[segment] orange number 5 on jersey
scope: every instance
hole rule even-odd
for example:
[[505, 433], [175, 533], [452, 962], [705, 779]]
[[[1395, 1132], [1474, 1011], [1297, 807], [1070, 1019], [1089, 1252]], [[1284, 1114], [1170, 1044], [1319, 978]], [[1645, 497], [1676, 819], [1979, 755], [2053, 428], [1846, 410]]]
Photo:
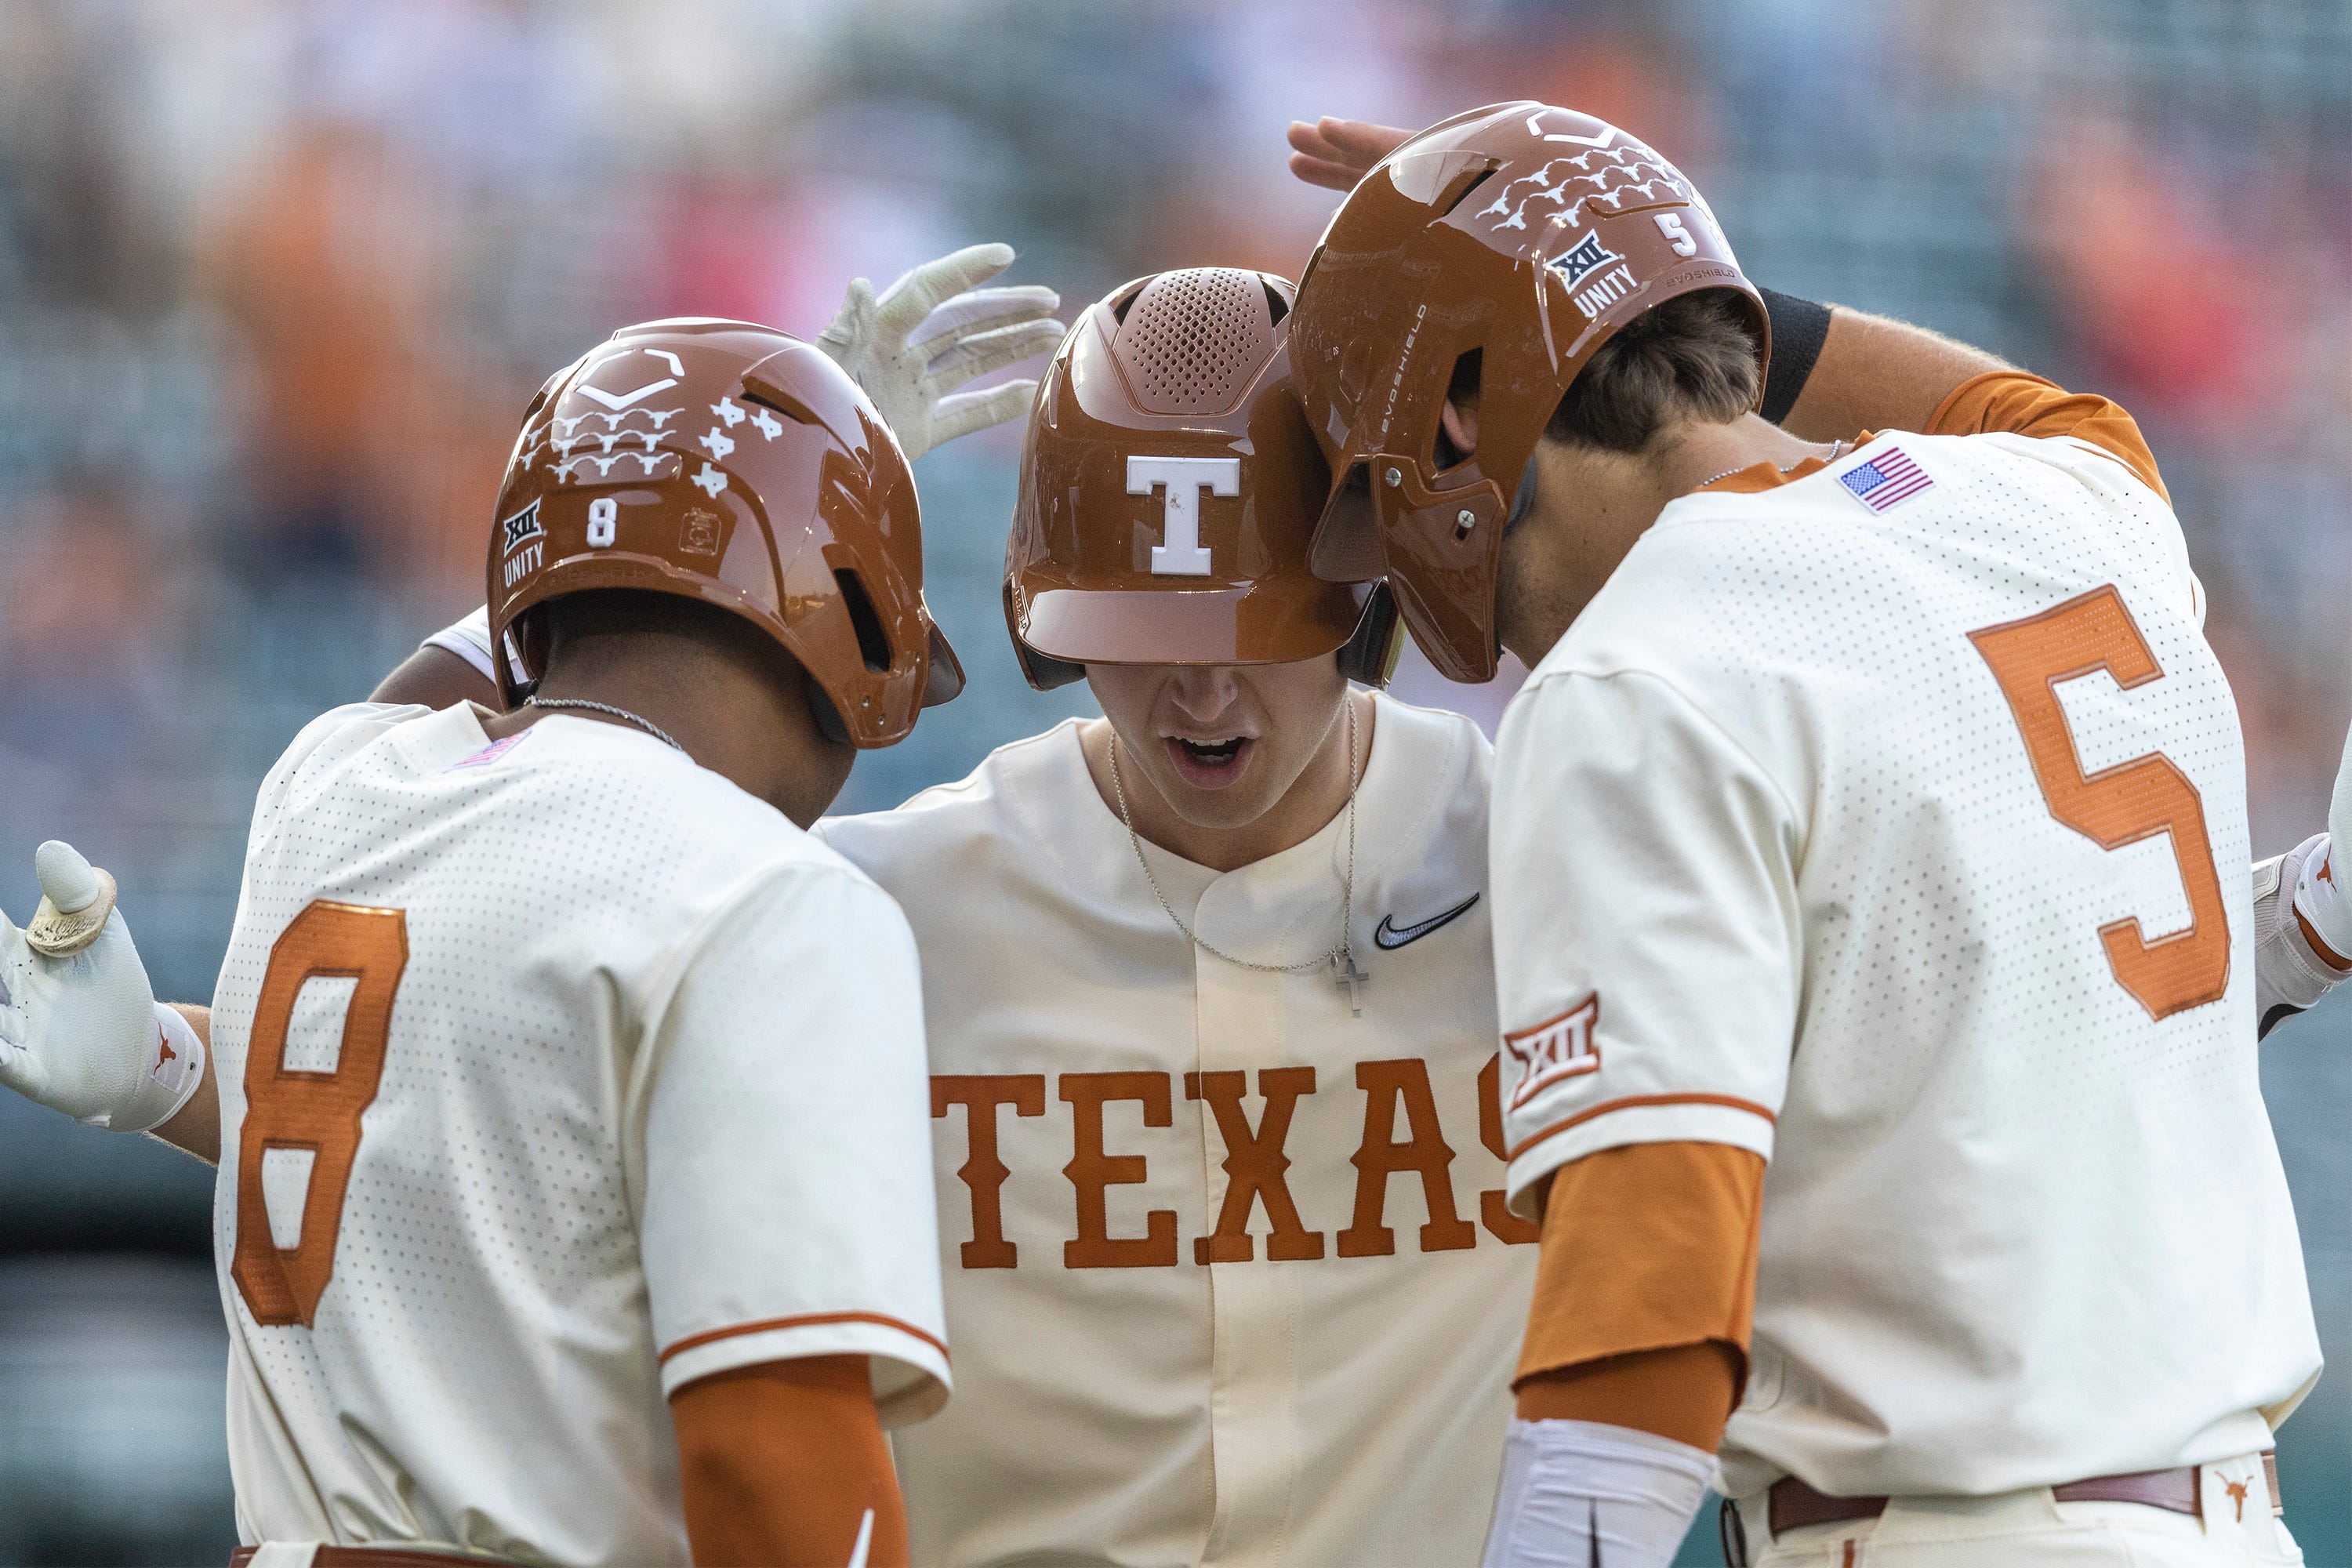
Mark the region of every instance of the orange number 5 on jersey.
[[2225, 993], [2230, 965], [2230, 932], [2199, 791], [2187, 776], [2159, 752], [2084, 774], [2055, 687], [2104, 668], [2126, 689], [2162, 678], [2161, 670], [2115, 586], [2107, 584], [2037, 616], [1969, 633], [2008, 700], [2053, 817], [2108, 850], [2168, 832], [2193, 918], [2188, 930], [2148, 942], [2135, 917], [2110, 922], [2098, 930], [2116, 979], [2157, 1019], [2215, 1001]]
[[[243, 1079], [247, 1102], [237, 1161], [237, 1215], [233, 1277], [257, 1324], [310, 1326], [332, 1268], [345, 1194], [361, 1135], [362, 1115], [378, 1094], [386, 1053], [393, 1000], [407, 960], [404, 912], [320, 900], [306, 907], [276, 942], [260, 990]], [[283, 1061], [292, 1011], [305, 982], [320, 977], [352, 977], [357, 982], [346, 1013], [339, 1055], [332, 1071], [289, 1070]], [[295, 1246], [281, 1251], [273, 1239], [263, 1184], [264, 1154], [270, 1149], [311, 1152], [312, 1160]]]

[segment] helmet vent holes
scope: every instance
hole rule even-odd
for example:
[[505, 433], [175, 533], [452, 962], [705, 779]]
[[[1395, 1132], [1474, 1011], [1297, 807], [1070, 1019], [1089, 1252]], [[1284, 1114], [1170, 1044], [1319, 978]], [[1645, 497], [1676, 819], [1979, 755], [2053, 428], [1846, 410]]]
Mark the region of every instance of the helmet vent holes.
[[1124, 326], [1129, 312], [1152, 279], [1147, 279], [1139, 280], [1121, 293], [1111, 305], [1111, 312], [1116, 322]]
[[1113, 341], [1113, 352], [1128, 374], [1140, 406], [1154, 414], [1218, 413], [1234, 405], [1271, 348], [1275, 301], [1273, 289], [1255, 273], [1223, 268], [1176, 270], [1153, 279], [1137, 294]]
[[890, 642], [873, 604], [856, 572], [839, 568], [834, 572], [843, 605], [851, 620], [864, 664], [868, 671], [880, 674], [889, 670], [892, 664]]

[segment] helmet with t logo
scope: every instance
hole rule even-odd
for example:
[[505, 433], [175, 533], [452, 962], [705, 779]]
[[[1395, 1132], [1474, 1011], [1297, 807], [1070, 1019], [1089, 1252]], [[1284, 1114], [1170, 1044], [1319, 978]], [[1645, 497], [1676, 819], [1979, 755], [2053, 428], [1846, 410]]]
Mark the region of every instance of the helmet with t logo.
[[1276, 276], [1227, 268], [1171, 271], [1125, 284], [1081, 315], [1041, 380], [1028, 434], [1003, 586], [1008, 624], [1025, 674], [1041, 690], [1081, 678], [1086, 664], [1257, 664], [1290, 662], [1337, 653], [1352, 679], [1384, 682], [1399, 643], [1395, 616], [1383, 587], [1321, 582], [1308, 567], [1310, 542], [1328, 489], [1328, 470], [1287, 381], [1286, 339], [1294, 287]]

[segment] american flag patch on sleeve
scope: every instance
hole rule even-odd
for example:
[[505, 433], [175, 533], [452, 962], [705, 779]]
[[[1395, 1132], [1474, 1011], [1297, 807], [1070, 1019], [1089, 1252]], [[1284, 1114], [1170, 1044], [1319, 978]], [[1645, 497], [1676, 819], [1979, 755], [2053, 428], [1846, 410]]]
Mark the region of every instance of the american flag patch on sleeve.
[[1872, 458], [1839, 474], [1839, 481], [1858, 500], [1874, 512], [1883, 512], [1934, 485], [1934, 480], [1899, 448], [1889, 447]]

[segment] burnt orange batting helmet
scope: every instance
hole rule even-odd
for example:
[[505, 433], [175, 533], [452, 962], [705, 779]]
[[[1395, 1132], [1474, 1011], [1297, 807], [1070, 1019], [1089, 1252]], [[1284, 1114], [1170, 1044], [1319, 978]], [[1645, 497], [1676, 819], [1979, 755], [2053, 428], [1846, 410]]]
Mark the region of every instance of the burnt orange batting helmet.
[[500, 692], [510, 706], [530, 690], [537, 646], [531, 610], [562, 595], [593, 589], [635, 589], [677, 595], [735, 612], [768, 633], [806, 669], [821, 728], [864, 749], [890, 745], [909, 733], [919, 708], [948, 701], [962, 689], [963, 672], [923, 601], [920, 520], [912, 474], [895, 439], [856, 384], [817, 348], [765, 326], [690, 317], [626, 327], [546, 384], [530, 407], [504, 477], [488, 559], [488, 598]]
[[[1408, 140], [1360, 181], [1328, 225], [1303, 277], [1290, 334], [1294, 384], [1335, 476], [1312, 555], [1317, 573], [1340, 582], [1387, 576], [1412, 635], [1442, 673], [1458, 681], [1485, 681], [1496, 669], [1495, 598], [1502, 535], [1531, 502], [1532, 453], [1570, 383], [1621, 326], [1668, 298], [1705, 289], [1728, 289], [1748, 300], [1759, 353], [1769, 351], [1766, 311], [1696, 187], [1656, 152], [1618, 127], [1570, 110], [1519, 100], [1461, 114]], [[1478, 448], [1460, 462], [1441, 462], [1439, 418], [1458, 363], [1478, 355]]]
[[1008, 625], [1025, 675], [1041, 690], [1082, 678], [1086, 664], [1256, 664], [1297, 661], [1338, 652], [1350, 679], [1384, 683], [1400, 639], [1391, 601], [1384, 588], [1320, 581], [1308, 566], [1313, 532], [1329, 489], [1328, 468], [1288, 383], [1286, 341], [1295, 289], [1286, 279], [1245, 269], [1194, 268], [1162, 273], [1127, 283], [1082, 313], [1041, 380], [1027, 436], [1003, 587]]

